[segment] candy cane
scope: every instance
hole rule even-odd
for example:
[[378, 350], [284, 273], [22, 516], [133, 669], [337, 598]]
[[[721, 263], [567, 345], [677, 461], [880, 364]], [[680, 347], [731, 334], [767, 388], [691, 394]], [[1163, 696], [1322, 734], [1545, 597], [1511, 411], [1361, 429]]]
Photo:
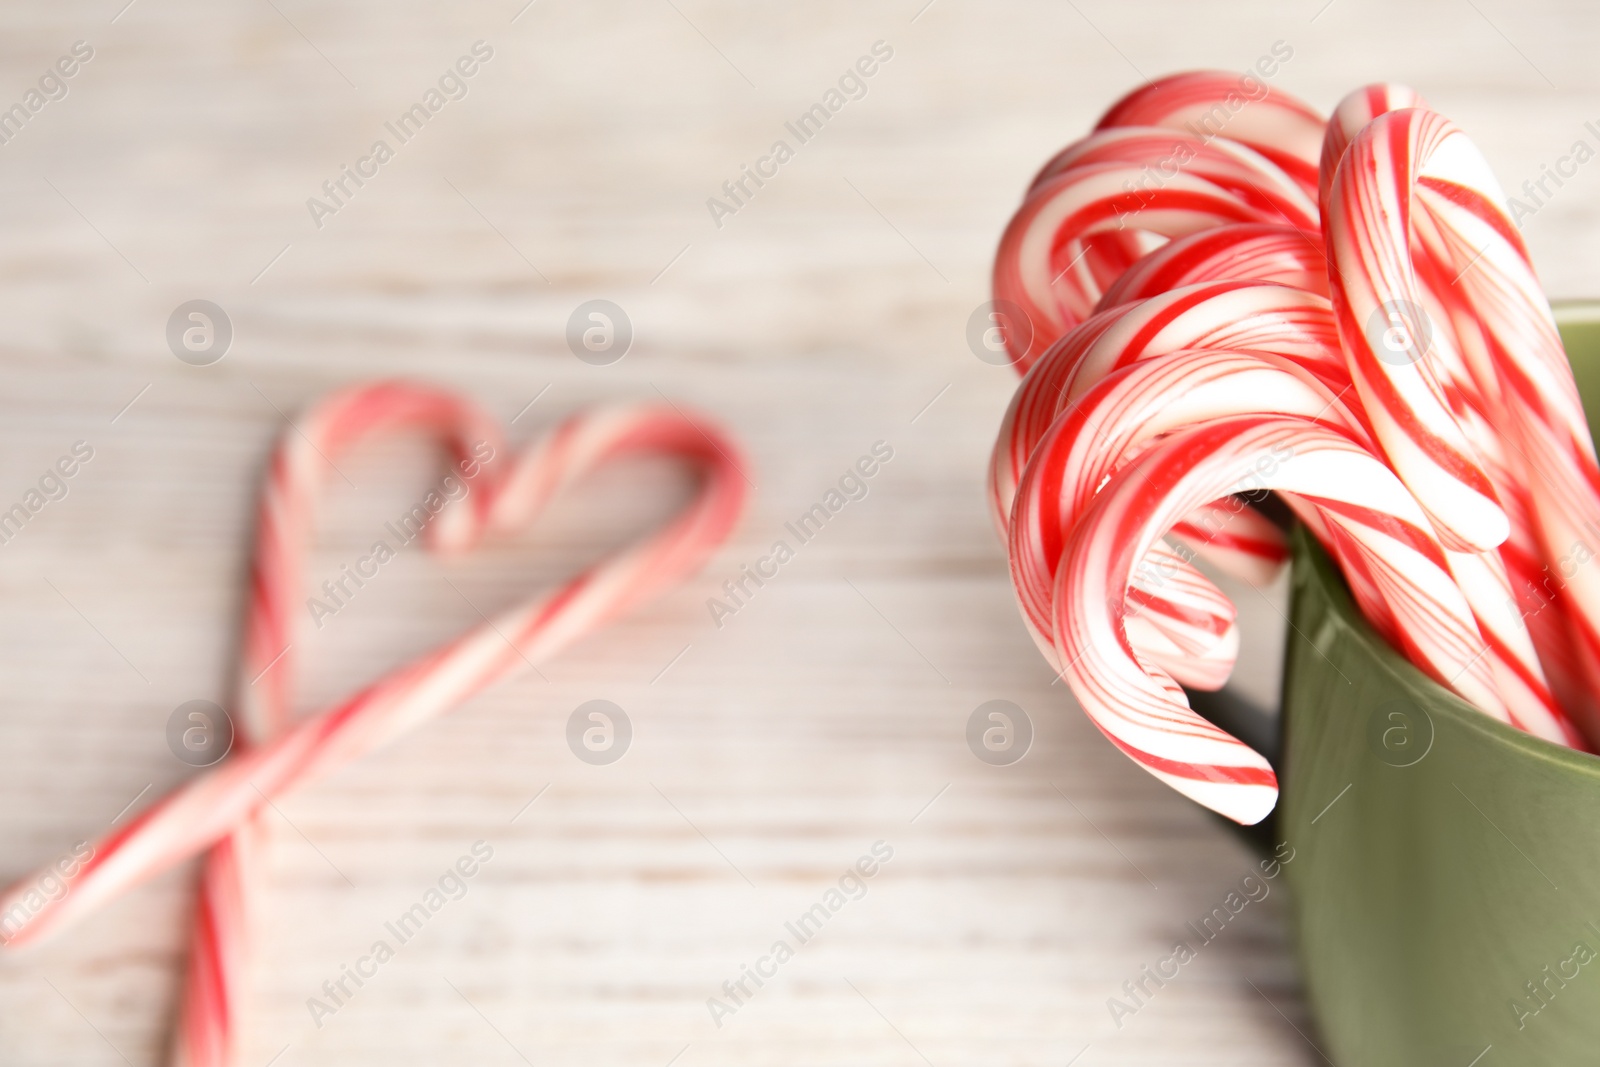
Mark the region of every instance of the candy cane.
[[1122, 181], [1134, 207], [1119, 206], [1118, 228], [1073, 236], [1064, 233], [1056, 259], [1067, 264], [1056, 280], [1064, 291], [1081, 290], [1085, 301], [1104, 289], [1161, 244], [1159, 236], [1140, 227], [1138, 207], [1154, 202], [1150, 192], [1164, 186], [1180, 172], [1211, 182], [1245, 203], [1272, 215], [1294, 221], [1315, 247], [1315, 210], [1301, 186], [1254, 150], [1231, 140], [1157, 127], [1104, 128], [1061, 151], [1038, 173], [1028, 191], [1030, 197], [1053, 178], [1100, 164], [1120, 164], [1139, 170]]
[[[998, 526], [1004, 537], [1017, 481], [1058, 414], [1101, 377], [1121, 367], [1187, 350], [1261, 351], [1290, 357], [1341, 397], [1349, 390], [1331, 311], [1325, 298], [1281, 286], [1220, 281], [1176, 290], [1137, 304], [1102, 312], [1065, 337], [1028, 372], [1010, 404], [991, 459], [989, 488]], [[1174, 533], [1226, 572], [1257, 584], [1268, 582], [1287, 558], [1287, 545], [1275, 526], [1247, 508], [1232, 507], [1227, 524], [1207, 523], [1202, 515], [1175, 527]], [[1226, 604], [1226, 598], [1197, 573], [1186, 574], [1186, 585], [1213, 589], [1208, 602]], [[1214, 626], [1232, 625], [1232, 605], [1214, 617]], [[1192, 570], [1186, 559], [1169, 564], [1152, 559], [1165, 570]], [[1159, 626], [1172, 612], [1152, 612], [1152, 625]]]
[[[703, 473], [699, 492], [670, 523], [643, 540], [610, 556], [555, 590], [502, 613], [318, 715], [287, 722], [287, 679], [257, 695], [249, 692], [255, 673], [283, 670], [279, 640], [287, 641], [303, 563], [300, 546], [310, 524], [310, 495], [325, 461], [374, 431], [423, 428], [459, 455], [462, 445], [498, 436], [482, 413], [447, 394], [421, 386], [389, 384], [348, 390], [323, 401], [278, 446], [264, 491], [241, 678], [245, 743], [217, 767], [173, 791], [100, 842], [68, 892], [7, 933], [7, 946], [29, 943], [199, 851], [209, 849], [176, 1059], [192, 1067], [230, 1067], [236, 1060], [240, 972], [247, 959], [247, 897], [256, 818], [267, 803], [453, 708], [484, 687], [554, 655], [561, 648], [693, 572], [726, 537], [741, 511], [745, 488], [737, 447], [713, 426], [670, 409], [638, 408], [578, 415], [516, 457], [489, 462], [473, 473], [474, 489], [455, 511], [441, 511], [432, 535], [437, 548], [464, 549], [485, 533], [527, 523], [555, 494], [615, 457], [656, 453], [682, 459]], [[32, 883], [26, 879], [0, 899], [0, 913], [9, 911]]]
[[[1024, 619], [1044, 655], [1059, 669], [1051, 634], [1051, 606], [1062, 548], [1097, 490], [1122, 466], [1163, 435], [1192, 424], [1228, 416], [1266, 412], [1298, 416], [1360, 434], [1360, 424], [1329, 389], [1290, 360], [1248, 352], [1184, 351], [1127, 366], [1102, 379], [1057, 418], [1033, 455], [1020, 486], [1008, 528], [1013, 583]], [[1206, 580], [1188, 567], [1188, 557], [1157, 544], [1140, 566], [1139, 597], [1148, 612], [1141, 622], [1181, 638], [1184, 626], [1235, 645], [1232, 605]], [[1168, 650], [1147, 640], [1134, 641], [1143, 653], [1154, 655], [1173, 677], [1194, 687], [1217, 688], [1233, 663], [1191, 637], [1188, 643]], [[1222, 504], [1209, 501], [1187, 520], [1204, 540], [1233, 538], [1235, 551], [1256, 529], [1241, 517], [1254, 514], [1238, 499]], [[1172, 629], [1162, 624], [1169, 618], [1181, 625]], [[1281, 551], [1281, 543], [1273, 540], [1267, 547]], [[1202, 660], [1192, 666], [1184, 660], [1198, 656]]]
[[1409, 252], [1416, 183], [1458, 171], [1471, 144], [1442, 118], [1418, 108], [1380, 114], [1346, 148], [1330, 189], [1326, 220], [1330, 265], [1330, 289], [1351, 376], [1387, 461], [1411, 488], [1451, 548], [1481, 550], [1497, 547], [1510, 533], [1509, 521], [1475, 452], [1446, 403], [1441, 370], [1427, 358], [1430, 327]]
[[1101, 311], [1062, 338], [1026, 373], [1008, 408], [991, 459], [989, 480], [991, 504], [1002, 525], [1023, 467], [1058, 414], [1099, 379], [1121, 367], [1183, 350], [1260, 351], [1291, 358], [1341, 394], [1350, 385], [1330, 303], [1313, 293], [1285, 286], [1239, 281], [1214, 281], [1165, 292], [1144, 300]]
[[[996, 255], [993, 277], [994, 300], [1015, 305], [1030, 321], [1030, 331], [1008, 331], [1007, 342], [1015, 365], [1023, 372], [1059, 337], [1092, 313], [1105, 288], [1081, 242], [1096, 235], [1116, 233], [1130, 227], [1153, 238], [1178, 238], [1213, 227], [1233, 223], [1285, 224], [1314, 233], [1317, 228], [1315, 204], [1302, 195], [1292, 206], [1234, 192], [1235, 175], [1186, 163], [1153, 187], [1149, 185], [1148, 169], [1123, 162], [1081, 164], [1047, 178], [1034, 188], [1008, 224]], [[1272, 183], [1271, 163], [1257, 156], [1257, 176], [1262, 183]], [[1220, 156], [1223, 141], [1207, 143], [1195, 161]], [[1243, 159], [1243, 150], [1235, 150], [1228, 160], [1234, 166]]]
[[[1016, 480], [1058, 414], [1099, 378], [1117, 368], [1187, 349], [1255, 350], [1279, 353], [1296, 360], [1342, 395], [1348, 388], [1331, 312], [1325, 298], [1281, 286], [1219, 281], [1176, 290], [1144, 302], [1102, 312], [1063, 338], [1025, 376], [1006, 415], [991, 461], [989, 487], [997, 524], [1005, 537]], [[1231, 659], [1220, 658], [1222, 649], [1237, 645], [1232, 604], [1175, 549], [1167, 545], [1146, 564], [1169, 577], [1163, 588], [1144, 591], [1151, 609], [1142, 627], [1169, 631], [1174, 653], [1193, 646], [1195, 636], [1188, 620], [1201, 613], [1207, 617], [1198, 632], [1216, 633], [1218, 654], [1162, 661], [1185, 685], [1214, 689], [1224, 681]], [[1287, 558], [1287, 545], [1275, 526], [1249, 509], [1231, 506], [1227, 523], [1207, 523], [1202, 515], [1175, 527], [1174, 534], [1227, 572], [1259, 584], [1269, 581]], [[1161, 604], [1165, 588], [1180, 588], [1171, 579], [1181, 571], [1186, 603]], [[1031, 629], [1039, 638], [1039, 616], [1034, 612]]]
[[1130, 184], [1130, 192], [1145, 192], [1161, 186], [1179, 171], [1203, 178], [1250, 204], [1302, 224], [1314, 224], [1317, 211], [1302, 187], [1257, 151], [1229, 138], [1207, 138], [1190, 132], [1151, 126], [1104, 128], [1062, 150], [1045, 165], [1035, 177], [1029, 189], [1030, 197], [1054, 178], [1076, 169], [1099, 164], [1125, 164], [1139, 169], [1140, 179]]
[[1261, 224], [1232, 224], [1201, 231], [1170, 242], [1140, 259], [1107, 288], [1098, 305], [1101, 310], [1152, 297], [1176, 289], [1210, 281], [1277, 283], [1327, 297], [1326, 253], [1320, 237], [1289, 226]]
[[1339, 531], [1339, 554], [1358, 553], [1383, 591], [1412, 657], [1423, 662], [1435, 678], [1490, 709], [1497, 702], [1491, 681], [1481, 663], [1481, 641], [1474, 648], [1475, 625], [1422, 510], [1394, 473], [1356, 442], [1335, 430], [1300, 419], [1275, 415], [1214, 420], [1168, 436], [1112, 476], [1071, 533], [1054, 584], [1052, 638], [1067, 681], [1095, 724], [1121, 749], [1149, 772], [1206, 806], [1247, 825], [1261, 820], [1276, 803], [1276, 778], [1264, 757], [1194, 713], [1172, 678], [1142, 662], [1128, 638], [1126, 622], [1131, 610], [1125, 593], [1143, 556], [1175, 521], [1201, 504], [1235, 493], [1240, 485], [1259, 481], [1284, 493], [1297, 510], [1316, 511], [1320, 523]]
[[[444, 507], [424, 531], [426, 543], [443, 550], [463, 545], [481, 524], [491, 501], [475, 446], [494, 456], [505, 451], [498, 424], [477, 407], [449, 394], [398, 383], [349, 389], [328, 398], [301, 418], [301, 434], [288, 436], [274, 453], [259, 508], [256, 551], [250, 581], [252, 596], [246, 619], [234, 703], [238, 725], [235, 752], [260, 747], [290, 728], [295, 661], [294, 627], [316, 492], [335, 457], [376, 434], [408, 429], [434, 435], [461, 471], [469, 494]], [[253, 945], [252, 901], [264, 829], [259, 812], [245, 818], [205, 852], [173, 1061], [179, 1067], [232, 1064], [237, 1058], [241, 1008]]]
[[1288, 94], [1269, 87], [1259, 79], [1229, 72], [1195, 71], [1161, 77], [1140, 87], [1113, 104], [1098, 123], [1096, 130], [1125, 126], [1157, 126], [1194, 132], [1207, 139], [1223, 137], [1254, 149], [1296, 180], [1309, 195], [1316, 193], [1320, 148], [1325, 122], [1315, 109]]
[[1371, 121], [1381, 115], [1401, 109], [1427, 106], [1421, 95], [1409, 87], [1394, 83], [1374, 83], [1345, 95], [1329, 119], [1323, 137], [1320, 155], [1318, 185], [1318, 204], [1326, 217], [1334, 177], [1349, 145]]
[[[1590, 434], [1557, 331], [1519, 235], [1503, 209], [1503, 194], [1479, 152], [1455, 126], [1429, 110], [1412, 108], [1380, 114], [1350, 142], [1330, 193], [1330, 245], [1345, 251], [1349, 315], [1341, 319], [1341, 332], [1353, 332], [1366, 308], [1414, 299], [1407, 284], [1415, 274], [1430, 279], [1443, 315], [1430, 323], [1447, 342], [1417, 362], [1442, 385], [1462, 392], [1466, 403], [1452, 412], [1462, 439], [1477, 446], [1473, 459], [1506, 516], [1506, 562], [1523, 586], [1542, 581], [1539, 570], [1562, 569], [1600, 531], [1600, 478]], [[1564, 680], [1562, 685], [1592, 738], [1600, 736], [1594, 693], [1600, 692], [1600, 575], [1581, 565], [1562, 575], [1553, 593], [1578, 651], [1571, 650], [1548, 619], [1539, 624], [1544, 659], [1563, 677], [1576, 665], [1589, 673], [1586, 695]], [[1415, 380], [1392, 361], [1379, 369], [1403, 388]], [[1386, 215], [1397, 202], [1414, 225]], [[1499, 432], [1483, 427], [1491, 403]], [[1420, 417], [1437, 426], [1437, 408], [1428, 408]], [[1368, 354], [1352, 342], [1353, 364]], [[1457, 489], [1448, 480], [1424, 488]], [[1379, 172], [1396, 160], [1401, 164], [1393, 174]], [[1416, 233], [1421, 249], [1411, 248], [1410, 233]], [[1437, 441], [1434, 455], [1450, 455]]]
[[[1455, 297], [1444, 301], [1450, 335], [1467, 369], [1460, 384], [1479, 412], [1492, 407], [1499, 453], [1484, 451], [1485, 467], [1510, 518], [1511, 533], [1501, 552], [1520, 585], [1552, 590], [1556, 608], [1535, 623], [1542, 638], [1540, 652], [1551, 672], [1563, 676], [1562, 688], [1592, 741], [1600, 741], [1600, 580], [1585, 560], [1593, 556], [1600, 531], [1600, 480], [1591, 433], [1559, 335], [1521, 238], [1503, 207], [1504, 196], [1480, 153], [1458, 132], [1449, 173], [1417, 186], [1417, 198], [1430, 225], [1419, 226], [1421, 274], [1449, 278], [1434, 285]], [[1572, 684], [1580, 673], [1587, 673], [1585, 686]], [[1424, 122], [1423, 116], [1412, 114], [1403, 121]]]
[[[1567, 712], [1576, 708], [1600, 737], [1600, 575], [1564, 564], [1600, 533], [1600, 470], [1557, 334], [1497, 186], [1471, 145], [1402, 86], [1373, 86], [1347, 97], [1326, 129], [1277, 114], [1297, 131], [1290, 144], [1252, 130], [1250, 147], [1319, 199], [1323, 235], [1313, 234], [1262, 186], [1246, 193], [1221, 161], [1240, 161], [1207, 137], [1210, 191], [1168, 180], [1156, 184], [1187, 195], [1117, 203], [1109, 183], [1150, 169], [1181, 140], [1147, 128], [1188, 126], [1218, 93], [1223, 75], [1168, 78], [1114, 106], [1095, 134], [1063, 150], [1042, 169], [996, 254], [995, 295], [1018, 303], [1034, 324], [1031, 347], [1014, 353], [1022, 377], [990, 461], [990, 505], [1008, 543], [1021, 613], [1048, 660], [1087, 689], [1091, 714], [1124, 749], [1198, 799], [1236, 816], [1261, 801], [1263, 781], [1213, 790], [1217, 766], [1255, 767], [1230, 739], [1205, 734], [1225, 758], [1203, 773], [1178, 772], [1116, 730], [1142, 711], [1132, 695], [1098, 673], [1092, 648], [1063, 645], [1063, 605], [1111, 604], [1126, 663], [1144, 679], [1144, 698], [1219, 681], [1238, 648], [1231, 605], [1189, 564], [1175, 537], [1260, 580], [1281, 557], [1282, 542], [1247, 530], [1236, 542], [1215, 532], [1249, 513], [1235, 495], [1144, 500], [1162, 516], [1146, 538], [1115, 531], [1116, 566], [1089, 568], [1105, 585], [1079, 589], [1064, 563], [1112, 492], [1165, 456], [1180, 470], [1177, 442], [1264, 418], [1282, 434], [1309, 433], [1308, 448], [1361, 456], [1311, 465], [1333, 481], [1284, 483], [1276, 487], [1340, 563], [1358, 603], [1378, 631], [1427, 673], [1492, 715], [1560, 744], [1580, 743]], [[1352, 501], [1335, 471], [1367, 470], [1387, 503]], [[1431, 326], [1429, 344], [1389, 345], [1386, 330]], [[1299, 306], [1292, 329], [1260, 296]], [[1244, 219], [1242, 207], [1270, 206], [1282, 219]], [[1291, 391], [1245, 384], [1276, 373]], [[1576, 646], [1560, 635], [1559, 620], [1575, 621]], [[1545, 668], [1563, 692], [1579, 699], [1556, 701]], [[1317, 141], [1323, 168], [1306, 166]], [[1240, 442], [1208, 439], [1224, 452]], [[1326, 240], [1328, 272], [1316, 261]]]

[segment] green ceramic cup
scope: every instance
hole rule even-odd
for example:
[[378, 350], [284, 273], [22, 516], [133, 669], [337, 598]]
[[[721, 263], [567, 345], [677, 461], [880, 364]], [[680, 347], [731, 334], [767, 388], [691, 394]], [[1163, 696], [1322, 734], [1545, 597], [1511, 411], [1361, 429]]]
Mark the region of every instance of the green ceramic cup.
[[[1283, 793], [1271, 833], [1296, 849], [1285, 869], [1305, 982], [1326, 1057], [1343, 1067], [1600, 1065], [1600, 759], [1553, 745], [1492, 720], [1431, 681], [1382, 642], [1357, 612], [1329, 557], [1301, 532], [1296, 538], [1280, 764]], [[1600, 404], [1600, 305], [1557, 309], [1561, 328], [1593, 423]]]

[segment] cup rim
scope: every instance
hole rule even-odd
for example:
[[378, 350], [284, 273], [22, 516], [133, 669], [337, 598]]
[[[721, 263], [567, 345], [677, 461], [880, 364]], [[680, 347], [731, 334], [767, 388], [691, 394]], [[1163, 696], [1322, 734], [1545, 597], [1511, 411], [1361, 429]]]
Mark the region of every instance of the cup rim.
[[1553, 317], [1558, 326], [1570, 323], [1581, 324], [1600, 322], [1600, 299], [1569, 299], [1552, 301], [1550, 305]]
[[[1424, 674], [1384, 640], [1358, 610], [1336, 565], [1303, 525], [1295, 530], [1295, 568], [1309, 582], [1316, 582], [1328, 606], [1327, 621], [1344, 628], [1372, 662], [1431, 716], [1439, 715], [1497, 745], [1512, 749], [1528, 759], [1541, 761], [1600, 782], [1600, 755], [1566, 747], [1532, 734], [1491, 717]], [[1307, 643], [1320, 653], [1312, 639], [1298, 632], [1294, 637]], [[1595, 321], [1600, 321], [1600, 303], [1592, 307]]]

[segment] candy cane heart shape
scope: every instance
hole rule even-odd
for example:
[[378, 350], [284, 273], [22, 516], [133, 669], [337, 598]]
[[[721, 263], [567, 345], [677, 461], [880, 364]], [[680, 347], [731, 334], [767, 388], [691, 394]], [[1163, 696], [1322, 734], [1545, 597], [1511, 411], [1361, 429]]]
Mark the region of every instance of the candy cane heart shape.
[[403, 433], [420, 434], [431, 438], [452, 462], [451, 472], [465, 486], [459, 497], [445, 493], [436, 515], [422, 528], [426, 543], [439, 550], [465, 547], [481, 530], [495, 495], [488, 491], [486, 458], [501, 456], [506, 450], [499, 422], [477, 405], [455, 394], [411, 382], [391, 381], [351, 387], [327, 395], [297, 419], [298, 432], [284, 435], [273, 453], [259, 501], [247, 616], [233, 711], [246, 741], [258, 742], [283, 730], [291, 720], [292, 683], [298, 658], [293, 641], [293, 622], [301, 617], [304, 556], [312, 532], [317, 495], [326, 481], [340, 479], [333, 464], [339, 457], [375, 437]]
[[1157, 238], [1178, 238], [1216, 226], [1235, 223], [1297, 224], [1277, 211], [1255, 205], [1226, 188], [1182, 169], [1156, 187], [1139, 188], [1145, 170], [1130, 164], [1104, 163], [1079, 166], [1040, 183], [1010, 220], [998, 247], [993, 274], [994, 301], [1011, 303], [1027, 318], [1030, 331], [1007, 331], [1007, 343], [1015, 366], [1022, 373], [1057, 339], [1093, 312], [1105, 288], [1085, 261], [1084, 238], [1131, 228]]
[[[247, 918], [239, 894], [250, 848], [236, 841], [271, 800], [348, 762], [454, 707], [483, 688], [559, 651], [563, 646], [690, 574], [726, 539], [742, 509], [745, 487], [737, 446], [712, 424], [670, 408], [643, 407], [578, 414], [516, 456], [470, 451], [493, 425], [449, 395], [426, 387], [390, 384], [341, 392], [311, 412], [275, 453], [264, 492], [241, 685], [249, 685], [261, 635], [288, 630], [284, 608], [297, 598], [310, 511], [304, 492], [322, 479], [302, 453], [306, 450], [330, 455], [379, 429], [426, 428], [456, 454], [462, 444], [480, 462], [471, 492], [452, 515], [440, 508], [433, 543], [441, 549], [465, 550], [483, 534], [527, 523], [552, 496], [606, 462], [636, 454], [680, 459], [701, 476], [695, 496], [663, 527], [587, 569], [557, 589], [510, 608], [319, 714], [297, 719], [260, 743], [239, 745], [228, 759], [156, 802], [99, 843], [67, 894], [33, 914], [28, 924], [8, 932], [7, 946], [25, 944], [80, 917], [132, 886], [213, 845], [222, 858], [206, 865], [198, 940], [177, 1047], [180, 1064], [232, 1067], [239, 973], [247, 940], [236, 926]], [[0, 899], [0, 910], [9, 908], [32, 882], [27, 879]]]
[[[478, 406], [447, 392], [403, 382], [389, 382], [344, 389], [323, 399], [301, 418], [299, 432], [285, 436], [274, 453], [259, 507], [257, 540], [234, 704], [238, 725], [234, 752], [263, 746], [290, 726], [295, 655], [293, 629], [317, 491], [334, 473], [333, 461], [371, 437], [401, 432], [422, 433], [432, 438], [453, 462], [452, 473], [414, 515], [426, 543], [437, 550], [463, 546], [476, 537], [495, 498], [483, 463], [505, 451], [499, 424]], [[205, 852], [180, 1017], [171, 1060], [178, 1067], [231, 1064], [236, 1061], [240, 1012], [253, 950], [251, 902], [257, 891], [261, 828], [259, 813], [243, 820]]]
[[1164, 438], [1112, 477], [1071, 532], [1056, 578], [1052, 605], [1053, 637], [1065, 678], [1090, 717], [1114, 744], [1148, 771], [1200, 803], [1239, 822], [1252, 825], [1270, 812], [1277, 799], [1276, 776], [1263, 756], [1196, 714], [1170, 677], [1142, 660], [1128, 638], [1127, 618], [1138, 610], [1125, 594], [1144, 555], [1176, 521], [1200, 505], [1230, 495], [1249, 479], [1261, 479], [1299, 507], [1309, 507], [1370, 561], [1385, 563], [1380, 581], [1392, 605], [1413, 634], [1435, 677], [1455, 675], [1455, 687], [1487, 698], [1491, 710], [1498, 708], [1491, 684], [1475, 664], [1475, 626], [1420, 508], [1391, 470], [1353, 440], [1335, 430], [1288, 416], [1254, 416], [1204, 423]]
[[1352, 379], [1386, 459], [1416, 496], [1450, 548], [1480, 550], [1497, 547], [1509, 535], [1509, 521], [1472, 446], [1447, 405], [1442, 370], [1427, 350], [1433, 329], [1411, 259], [1410, 241], [1417, 183], [1458, 171], [1471, 146], [1452, 124], [1432, 112], [1413, 108], [1380, 114], [1356, 135], [1345, 151], [1332, 184], [1324, 225], [1330, 265], [1330, 292]]
[[[1009, 527], [1009, 555], [1013, 583], [1024, 618], [1045, 656], [1055, 664], [1051, 616], [1056, 574], [1066, 542], [1100, 487], [1118, 470], [1160, 437], [1194, 424], [1236, 415], [1291, 414], [1360, 435], [1361, 428], [1337, 395], [1290, 360], [1256, 353], [1188, 351], [1128, 366], [1103, 379], [1062, 413], [1035, 451], [1019, 487]], [[1180, 554], [1160, 543], [1141, 564], [1134, 583], [1146, 608], [1141, 625], [1162, 628], [1167, 620], [1230, 640], [1234, 613], [1231, 603]], [[1265, 523], [1233, 495], [1222, 501], [1205, 500], [1168, 531], [1282, 561], [1281, 537], [1263, 538], [1256, 524]], [[1267, 488], [1265, 480], [1256, 475], [1235, 486], [1234, 493]], [[1193, 678], [1175, 675], [1180, 682], [1195, 685]]]

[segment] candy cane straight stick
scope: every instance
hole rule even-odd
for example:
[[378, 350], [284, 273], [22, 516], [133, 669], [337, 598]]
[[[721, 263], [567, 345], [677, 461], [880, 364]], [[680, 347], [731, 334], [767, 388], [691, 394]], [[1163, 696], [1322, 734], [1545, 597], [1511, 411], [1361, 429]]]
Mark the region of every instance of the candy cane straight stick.
[[[272, 798], [316, 778], [450, 709], [493, 682], [541, 660], [692, 572], [727, 537], [742, 507], [745, 486], [736, 446], [714, 427], [669, 409], [640, 408], [575, 416], [526, 452], [488, 464], [477, 475], [479, 501], [442, 520], [434, 535], [443, 547], [463, 547], [487, 530], [511, 528], [530, 519], [554, 494], [612, 458], [636, 454], [677, 456], [702, 473], [696, 497], [667, 525], [546, 594], [496, 616], [322, 713], [295, 721], [259, 745], [243, 747], [212, 770], [163, 798], [100, 843], [66, 895], [34, 913], [26, 925], [8, 932], [8, 946], [32, 941], [197, 852], [225, 842], [204, 880], [199, 939], [178, 1046], [180, 1061], [196, 1067], [232, 1067], [237, 1027], [237, 992], [244, 955], [242, 889], [249, 846], [234, 838]], [[252, 578], [250, 636], [285, 631], [301, 565], [296, 535], [304, 535], [308, 514], [305, 448], [333, 450], [377, 426], [423, 426], [456, 445], [483, 423], [480, 417], [443, 393], [417, 386], [386, 385], [339, 393], [314, 411], [299, 434], [287, 436], [274, 461], [264, 497], [258, 559]], [[0, 912], [8, 911], [31, 884], [27, 879], [0, 900]], [[245, 647], [249, 667], [260, 663], [252, 642]]]
[[1411, 489], [1452, 548], [1483, 550], [1500, 546], [1511, 530], [1506, 516], [1474, 450], [1447, 405], [1441, 373], [1424, 348], [1430, 329], [1422, 311], [1423, 297], [1409, 254], [1415, 185], [1433, 170], [1452, 171], [1467, 146], [1459, 131], [1432, 112], [1410, 109], [1380, 115], [1359, 133], [1344, 152], [1330, 190], [1326, 221], [1330, 268], [1330, 289], [1351, 375], [1386, 459]]
[[[1559, 567], [1600, 528], [1600, 475], [1588, 426], [1557, 331], [1519, 235], [1502, 207], [1504, 197], [1480, 153], [1454, 125], [1427, 109], [1409, 108], [1378, 115], [1347, 147], [1329, 197], [1330, 258], [1342, 267], [1334, 285], [1349, 313], [1340, 317], [1341, 334], [1356, 332], [1362, 311], [1414, 302], [1413, 273], [1437, 279], [1432, 288], [1447, 317], [1422, 323], [1447, 340], [1440, 353], [1420, 352], [1414, 363], [1421, 372], [1464, 394], [1472, 410], [1495, 410], [1495, 455], [1480, 449], [1472, 458], [1508, 509], [1506, 561], [1524, 583], [1541, 579], [1528, 556], [1537, 551], [1545, 568]], [[1579, 665], [1589, 671], [1588, 695], [1574, 708], [1592, 737], [1600, 737], [1594, 693], [1600, 690], [1600, 575], [1580, 566], [1554, 590], [1558, 611], [1570, 625]], [[1545, 624], [1546, 658], [1565, 676], [1573, 657]], [[1413, 385], [1412, 366], [1392, 358], [1376, 366], [1388, 378]], [[1464, 436], [1484, 437], [1483, 423], [1456, 416]], [[1372, 351], [1348, 338], [1353, 367]], [[1424, 487], [1455, 489], [1447, 479]], [[1436, 422], [1430, 408], [1417, 421]], [[1420, 224], [1407, 226], [1414, 212]]]
[[[1553, 578], [1555, 607], [1547, 619], [1564, 616], [1570, 652], [1549, 641], [1552, 660], [1565, 672], [1572, 659], [1589, 676], [1574, 708], [1591, 740], [1600, 744], [1600, 574], [1585, 562], [1600, 531], [1600, 476], [1592, 436], [1562, 343], [1520, 235], [1504, 209], [1504, 198], [1484, 159], [1464, 136], [1456, 134], [1463, 148], [1451, 147], [1451, 167], [1439, 180], [1421, 182], [1416, 196], [1438, 225], [1421, 233], [1428, 256], [1449, 272], [1459, 299], [1447, 305], [1457, 313], [1456, 339], [1478, 392], [1494, 398], [1508, 486], [1502, 493], [1518, 523], [1504, 549], [1508, 565], [1523, 568], [1518, 580], [1544, 588]], [[1528, 568], [1523, 557], [1532, 551], [1542, 558], [1539, 570]], [[1424, 121], [1402, 112], [1407, 118], [1388, 121]]]

